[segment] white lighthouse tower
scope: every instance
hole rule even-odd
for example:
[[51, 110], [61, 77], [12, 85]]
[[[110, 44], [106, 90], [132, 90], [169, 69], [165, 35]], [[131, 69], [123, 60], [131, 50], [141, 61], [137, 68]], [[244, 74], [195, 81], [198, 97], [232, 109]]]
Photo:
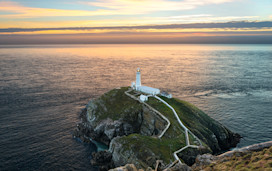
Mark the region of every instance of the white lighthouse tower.
[[[156, 88], [146, 86], [142, 86], [141, 83], [141, 72], [140, 68], [137, 68], [136, 77], [136, 81], [134, 82], [132, 82], [131, 87], [132, 89], [142, 93], [143, 93], [145, 94], [141, 94], [140, 99], [142, 101], [147, 101], [149, 96], [154, 96], [160, 94], [160, 90]], [[169, 98], [172, 98], [172, 95], [165, 92], [162, 92], [161, 95]]]
[[141, 85], [141, 73], [140, 68], [137, 69], [136, 78], [136, 86], [135, 84], [136, 90], [138, 90], [138, 89]]

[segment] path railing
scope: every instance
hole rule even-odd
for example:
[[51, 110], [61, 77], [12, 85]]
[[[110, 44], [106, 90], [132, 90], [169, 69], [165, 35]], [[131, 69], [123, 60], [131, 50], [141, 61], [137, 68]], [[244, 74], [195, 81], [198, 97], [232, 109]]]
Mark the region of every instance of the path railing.
[[147, 107], [158, 115], [166, 121], [167, 123], [166, 127], [164, 129], [158, 137], [159, 138], [161, 138], [165, 133], [167, 131], [171, 124], [169, 120], [162, 114], [158, 111], [146, 103], [141, 101], [139, 98], [137, 98], [134, 96], [128, 93], [132, 91], [131, 89], [127, 91], [126, 90], [125, 94], [130, 97], [134, 99], [135, 100], [140, 101], [138, 102], [142, 103], [147, 106]]
[[[185, 132], [186, 146], [178, 150], [173, 153], [174, 158], [180, 162], [181, 164], [181, 162], [177, 154], [186, 149], [190, 147], [191, 148], [199, 148], [199, 146], [193, 145], [190, 144], [189, 135], [189, 133], [198, 141], [201, 146], [202, 146], [201, 140], [190, 131], [182, 122], [179, 117], [174, 108], [165, 101], [159, 97], [155, 95], [148, 95], [150, 98], [150, 96], [154, 97], [165, 104], [165, 105], [171, 109], [175, 116], [179, 124], [184, 130]], [[165, 133], [170, 126], [171, 123], [170, 122], [165, 116], [155, 109], [146, 103], [142, 101], [138, 98], [128, 93], [132, 91], [132, 89], [129, 89], [129, 90], [125, 92], [125, 94], [135, 100], [139, 101], [139, 102], [144, 104], [145, 105], [150, 109], [156, 113], [165, 120], [166, 120], [168, 124], [167, 125], [166, 127], [158, 137], [161, 138]]]

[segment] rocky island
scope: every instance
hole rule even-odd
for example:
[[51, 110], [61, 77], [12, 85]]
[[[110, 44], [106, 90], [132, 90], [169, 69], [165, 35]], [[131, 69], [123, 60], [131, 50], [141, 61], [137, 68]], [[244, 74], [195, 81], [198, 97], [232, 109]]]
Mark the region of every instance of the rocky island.
[[[99, 166], [104, 170], [125, 165], [129, 163], [135, 165], [137, 169], [155, 168], [160, 167], [161, 169], [169, 167], [176, 161], [176, 163], [185, 163], [190, 166], [194, 164], [197, 155], [207, 153], [216, 154], [227, 150], [236, 146], [240, 139], [240, 135], [234, 133], [193, 105], [180, 99], [163, 97], [158, 95], [158, 97], [168, 104], [172, 106], [182, 123], [189, 130], [184, 130], [178, 122], [172, 110], [154, 96], [150, 96], [146, 102], [138, 101], [140, 93], [128, 87], [123, 87], [109, 91], [98, 98], [90, 101], [80, 115], [82, 121], [78, 124], [73, 136], [80, 138], [85, 142], [89, 142], [93, 141], [102, 143], [109, 147], [107, 151], [99, 152], [93, 155], [94, 160], [92, 164]], [[192, 148], [182, 148], [188, 146], [188, 142]], [[179, 162], [175, 157], [176, 153]], [[170, 125], [167, 120], [171, 123]]]

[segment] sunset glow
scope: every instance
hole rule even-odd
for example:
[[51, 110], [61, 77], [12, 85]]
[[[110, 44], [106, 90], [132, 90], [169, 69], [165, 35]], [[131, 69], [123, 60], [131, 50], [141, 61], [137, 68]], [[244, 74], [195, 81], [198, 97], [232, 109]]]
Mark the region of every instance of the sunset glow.
[[[141, 36], [152, 33], [149, 37], [157, 38], [159, 44], [161, 37], [171, 38], [176, 36], [178, 37], [233, 36], [239, 36], [241, 40], [245, 36], [272, 36], [272, 11], [272, 2], [268, 0], [259, 1], [249, 0], [205, 0], [201, 1], [189, 0], [105, 0], [87, 0], [79, 1], [73, 0], [63, 1], [65, 0], [56, 1], [50, 0], [45, 2], [40, 0], [32, 1], [13, 0], [11, 1], [0, 1], [0, 44], [13, 43], [22, 35], [63, 35], [67, 35], [67, 39], [71, 34], [75, 35], [78, 34], [79, 40], [83, 33], [91, 37], [107, 37], [103, 43], [107, 43], [109, 36], [115, 39], [109, 42], [116, 42], [116, 36], [121, 35], [124, 37], [142, 38], [141, 43], [146, 41]], [[6, 43], [7, 36], [11, 36]], [[50, 42], [55, 43], [54, 38]], [[41, 43], [43, 39], [41, 36]]]

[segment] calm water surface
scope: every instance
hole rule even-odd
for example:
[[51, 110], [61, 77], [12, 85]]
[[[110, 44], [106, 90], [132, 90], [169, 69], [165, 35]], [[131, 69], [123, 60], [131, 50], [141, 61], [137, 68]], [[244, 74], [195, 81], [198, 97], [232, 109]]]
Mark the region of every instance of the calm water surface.
[[30, 46], [0, 46], [0, 170], [96, 170], [89, 163], [91, 152], [97, 149], [93, 146], [84, 144], [72, 138], [73, 129], [79, 120], [78, 113], [90, 99], [95, 98], [113, 88], [121, 86], [128, 86], [135, 78], [136, 67], [142, 68], [142, 84], [162, 89], [171, 93], [176, 97], [186, 100], [196, 105], [210, 116], [244, 137], [238, 147], [271, 140], [272, 137], [272, 45], [36, 45]]

